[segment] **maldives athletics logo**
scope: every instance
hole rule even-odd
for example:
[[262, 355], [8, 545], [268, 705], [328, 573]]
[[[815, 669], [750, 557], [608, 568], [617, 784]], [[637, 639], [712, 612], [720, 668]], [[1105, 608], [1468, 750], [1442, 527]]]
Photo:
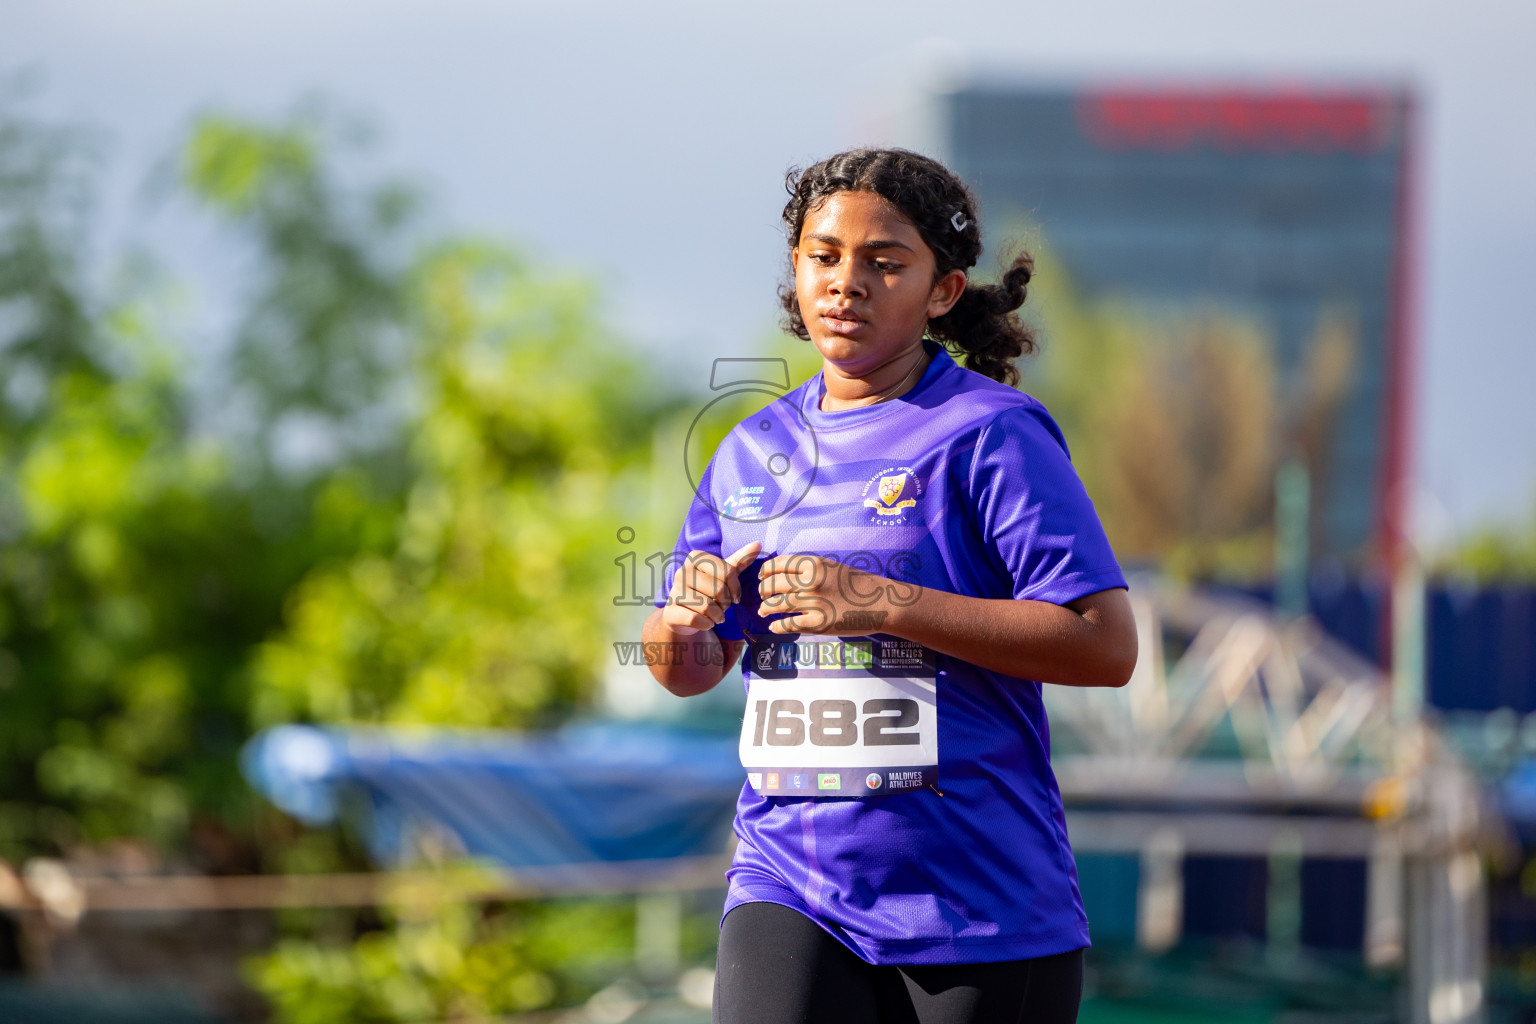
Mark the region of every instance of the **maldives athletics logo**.
[[922, 493], [922, 486], [915, 472], [909, 466], [883, 468], [867, 482], [863, 492], [863, 506], [874, 511], [868, 522], [880, 526], [896, 526], [906, 524]]

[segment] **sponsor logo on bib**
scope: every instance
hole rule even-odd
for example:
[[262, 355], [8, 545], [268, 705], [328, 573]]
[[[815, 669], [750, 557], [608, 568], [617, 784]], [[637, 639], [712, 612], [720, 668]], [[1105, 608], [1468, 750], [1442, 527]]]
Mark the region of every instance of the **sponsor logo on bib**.
[[871, 773], [866, 776], [865, 783], [868, 788], [872, 790], [879, 789], [883, 784], [883, 776], [879, 773]]

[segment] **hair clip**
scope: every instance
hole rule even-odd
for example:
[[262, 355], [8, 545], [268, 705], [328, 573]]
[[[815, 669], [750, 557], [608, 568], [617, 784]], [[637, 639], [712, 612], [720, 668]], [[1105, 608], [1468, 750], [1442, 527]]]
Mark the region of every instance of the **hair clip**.
[[956, 232], [964, 231], [968, 227], [970, 222], [965, 216], [963, 209], [956, 211], [954, 215], [950, 218], [950, 222]]

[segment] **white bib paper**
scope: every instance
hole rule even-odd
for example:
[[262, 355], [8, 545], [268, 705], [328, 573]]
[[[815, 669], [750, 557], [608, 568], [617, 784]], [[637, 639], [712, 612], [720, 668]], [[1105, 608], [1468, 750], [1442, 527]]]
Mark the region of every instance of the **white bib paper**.
[[923, 788], [936, 781], [938, 758], [938, 707], [933, 652], [905, 641], [848, 641], [821, 638], [811, 641], [753, 641], [748, 655], [752, 673], [738, 752], [753, 789], [763, 796], [868, 797]]

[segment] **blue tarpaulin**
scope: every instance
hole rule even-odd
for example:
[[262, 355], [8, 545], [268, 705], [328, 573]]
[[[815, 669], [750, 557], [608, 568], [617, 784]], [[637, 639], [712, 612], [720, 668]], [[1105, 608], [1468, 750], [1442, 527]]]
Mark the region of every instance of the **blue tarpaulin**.
[[745, 779], [736, 755], [736, 738], [658, 725], [608, 722], [580, 724], [545, 733], [276, 727], [253, 738], [243, 754], [243, 768], [250, 782], [278, 807], [309, 824], [323, 824], [356, 814], [370, 850], [378, 862], [395, 866], [411, 858], [413, 838], [425, 832], [448, 833], [466, 854], [515, 868], [650, 860], [717, 853], [726, 848], [733, 805]]

